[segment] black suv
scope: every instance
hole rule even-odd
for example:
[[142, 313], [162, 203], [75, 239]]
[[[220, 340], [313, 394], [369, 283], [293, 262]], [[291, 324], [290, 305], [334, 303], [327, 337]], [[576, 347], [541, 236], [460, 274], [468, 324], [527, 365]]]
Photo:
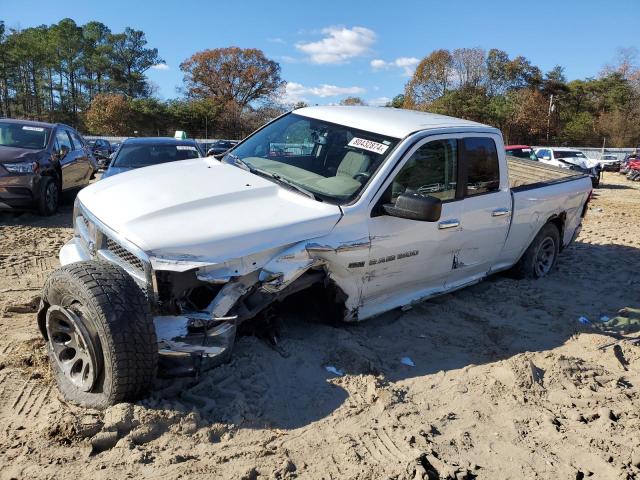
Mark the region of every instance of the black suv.
[[97, 163], [88, 145], [76, 130], [66, 125], [13, 119], [0, 119], [0, 209], [25, 208], [36, 208], [41, 215], [51, 215], [57, 211], [62, 191], [82, 188], [88, 184], [97, 169]]
[[97, 161], [100, 168], [106, 168], [109, 163], [111, 155], [115, 150], [111, 143], [105, 139], [98, 139], [89, 141], [90, 148]]

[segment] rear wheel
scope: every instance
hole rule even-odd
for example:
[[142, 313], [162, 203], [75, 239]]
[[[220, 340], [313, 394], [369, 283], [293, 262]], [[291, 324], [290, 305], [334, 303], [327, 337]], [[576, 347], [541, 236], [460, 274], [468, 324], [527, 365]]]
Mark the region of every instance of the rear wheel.
[[50, 216], [57, 212], [60, 202], [61, 193], [60, 184], [54, 177], [42, 177], [42, 181], [40, 186], [40, 190], [37, 202], [37, 207], [39, 215]]
[[56, 381], [61, 392], [68, 401], [82, 406], [101, 409], [120, 402], [134, 400], [144, 394], [152, 387], [157, 367], [157, 342], [153, 323], [145, 295], [129, 275], [119, 267], [103, 262], [88, 261], [71, 264], [55, 270], [46, 282], [43, 293], [43, 308], [40, 315], [47, 338], [49, 357]]
[[560, 244], [560, 235], [557, 227], [551, 223], [547, 223], [539, 232], [514, 268], [513, 271], [518, 278], [527, 278], [534, 279], [541, 278], [549, 274], [555, 265], [558, 257]]

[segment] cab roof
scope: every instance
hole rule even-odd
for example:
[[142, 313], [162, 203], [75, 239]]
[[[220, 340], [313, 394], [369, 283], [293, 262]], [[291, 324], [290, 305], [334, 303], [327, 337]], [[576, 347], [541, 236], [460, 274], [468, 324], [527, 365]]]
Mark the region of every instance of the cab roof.
[[432, 113], [386, 107], [348, 106], [315, 106], [298, 109], [292, 113], [312, 118], [396, 138], [403, 138], [415, 132], [448, 127], [458, 128], [462, 131], [480, 131], [490, 133], [500, 133], [497, 129], [480, 123]]

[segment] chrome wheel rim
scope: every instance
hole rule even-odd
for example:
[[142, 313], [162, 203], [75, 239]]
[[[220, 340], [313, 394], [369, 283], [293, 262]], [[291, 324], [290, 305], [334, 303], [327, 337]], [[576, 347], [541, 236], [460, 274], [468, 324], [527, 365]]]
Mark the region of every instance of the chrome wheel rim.
[[550, 237], [546, 237], [539, 246], [534, 265], [536, 276], [541, 277], [549, 273], [554, 263], [556, 254], [555, 241]]
[[86, 392], [90, 391], [96, 380], [99, 368], [91, 336], [78, 315], [70, 310], [60, 306], [54, 305], [48, 309], [46, 317], [46, 327], [50, 349], [54, 360], [65, 377], [78, 389]]
[[49, 210], [53, 210], [56, 208], [58, 201], [58, 190], [57, 185], [52, 181], [47, 187], [45, 194], [45, 201], [47, 206]]

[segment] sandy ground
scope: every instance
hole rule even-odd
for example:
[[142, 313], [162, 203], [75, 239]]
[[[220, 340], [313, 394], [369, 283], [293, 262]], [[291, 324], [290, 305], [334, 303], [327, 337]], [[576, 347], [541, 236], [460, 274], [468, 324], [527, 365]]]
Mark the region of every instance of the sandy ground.
[[[51, 382], [33, 311], [46, 274], [57, 266], [57, 250], [70, 235], [71, 206], [52, 218], [43, 219], [31, 214], [0, 214], [0, 478], [357, 478], [362, 479], [467, 478], [490, 479], [554, 478], [563, 479], [640, 477], [640, 349], [633, 334], [610, 335], [577, 321], [582, 315], [596, 322], [604, 315], [613, 317], [620, 308], [640, 306], [640, 188], [617, 174], [606, 174], [588, 213], [580, 239], [562, 254], [556, 272], [541, 281], [518, 281], [500, 275], [471, 288], [437, 298], [404, 313], [394, 312], [358, 325], [332, 325], [300, 305], [282, 314], [278, 348], [254, 336], [244, 336], [237, 342], [232, 362], [207, 373], [199, 380], [160, 382], [150, 397], [135, 404], [121, 404], [100, 414], [64, 404]], [[325, 366], [334, 366], [343, 376], [327, 373]], [[401, 358], [409, 357], [416, 366], [403, 365]]]

